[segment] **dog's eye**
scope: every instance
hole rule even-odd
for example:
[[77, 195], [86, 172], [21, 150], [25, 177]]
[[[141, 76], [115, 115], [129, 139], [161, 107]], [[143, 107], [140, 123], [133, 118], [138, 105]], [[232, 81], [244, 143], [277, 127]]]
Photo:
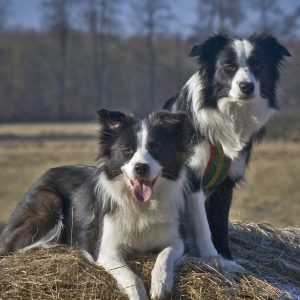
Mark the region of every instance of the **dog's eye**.
[[258, 62], [256, 62], [252, 64], [252, 68], [256, 70], [260, 70], [261, 68], [261, 64]]
[[134, 154], [134, 150], [130, 148], [124, 148], [122, 151], [123, 154], [127, 156], [132, 155]]
[[233, 72], [237, 70], [237, 66], [233, 64], [225, 64], [224, 67], [225, 70], [231, 72]]
[[161, 150], [161, 145], [159, 144], [151, 144], [150, 147], [151, 151], [157, 153], [159, 153]]
[[260, 70], [262, 66], [260, 60], [256, 59], [257, 58], [253, 58], [251, 59], [250, 57], [249, 63], [250, 67], [254, 70], [258, 71]]

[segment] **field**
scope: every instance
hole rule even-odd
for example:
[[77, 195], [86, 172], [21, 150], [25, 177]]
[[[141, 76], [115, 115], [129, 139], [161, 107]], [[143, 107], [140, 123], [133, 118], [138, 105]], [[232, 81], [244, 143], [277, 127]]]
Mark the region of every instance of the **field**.
[[[96, 164], [95, 159], [97, 152], [97, 141], [92, 136], [96, 136], [97, 126], [92, 124], [80, 124], [0, 125], [0, 221], [7, 221], [17, 202], [27, 190], [32, 183], [49, 168], [55, 166], [80, 163], [91, 164]], [[263, 223], [268, 223], [278, 227], [294, 226], [299, 228], [300, 224], [300, 143], [273, 141], [266, 141], [255, 148], [251, 163], [247, 173], [247, 182], [238, 187], [235, 193], [231, 213], [231, 218], [241, 220]]]

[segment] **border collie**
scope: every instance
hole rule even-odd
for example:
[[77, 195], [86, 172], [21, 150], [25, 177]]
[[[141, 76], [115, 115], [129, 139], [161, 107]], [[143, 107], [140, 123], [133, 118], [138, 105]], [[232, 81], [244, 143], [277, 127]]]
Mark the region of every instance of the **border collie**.
[[129, 115], [102, 109], [98, 112], [100, 124], [99, 139], [99, 168], [83, 165], [63, 166], [48, 170], [30, 189], [24, 198], [20, 201], [0, 237], [0, 255], [19, 249], [27, 249], [40, 245], [66, 244], [74, 248], [83, 250], [89, 259], [102, 266], [113, 276], [124, 293], [131, 299], [148, 299], [142, 281], [133, 272], [125, 262], [125, 254], [136, 251], [160, 250], [152, 273], [151, 290], [151, 299], [160, 299], [171, 291], [173, 283], [173, 272], [175, 263], [184, 253], [184, 244], [179, 230], [180, 212], [184, 205], [184, 193], [186, 178], [186, 169], [184, 165], [188, 152], [186, 145], [188, 136], [192, 135], [192, 127], [184, 113], [156, 112], [140, 123]]
[[193, 153], [188, 163], [190, 172], [191, 192], [191, 200], [187, 202], [192, 215], [196, 244], [201, 256], [210, 257], [220, 254], [226, 259], [228, 267], [239, 272], [243, 270], [232, 260], [228, 242], [228, 219], [234, 185], [244, 178], [245, 168], [249, 161], [253, 143], [260, 140], [267, 122], [279, 107], [277, 92], [277, 86], [280, 75], [281, 64], [290, 53], [272, 36], [265, 34], [255, 34], [246, 39], [232, 39], [225, 35], [219, 34], [211, 37], [200, 45], [193, 47], [190, 56], [198, 58], [199, 69], [188, 81], [178, 95], [168, 100], [164, 107], [174, 112], [179, 111], [184, 111], [188, 113], [193, 123], [194, 129]]

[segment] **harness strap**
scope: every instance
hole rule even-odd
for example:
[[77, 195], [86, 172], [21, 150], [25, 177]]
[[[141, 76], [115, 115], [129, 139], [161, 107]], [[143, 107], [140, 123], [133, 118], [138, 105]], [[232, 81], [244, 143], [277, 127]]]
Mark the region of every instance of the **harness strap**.
[[216, 145], [210, 145], [210, 157], [208, 163], [206, 167], [202, 181], [202, 187], [204, 191], [205, 192], [206, 192], [215, 188], [221, 184], [224, 181], [228, 174], [231, 160], [224, 154], [223, 148], [221, 144], [217, 143]]

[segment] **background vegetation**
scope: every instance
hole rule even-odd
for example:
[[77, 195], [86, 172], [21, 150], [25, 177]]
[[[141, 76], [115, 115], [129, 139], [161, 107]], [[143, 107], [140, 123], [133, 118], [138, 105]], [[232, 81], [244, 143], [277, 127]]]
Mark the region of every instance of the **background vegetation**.
[[274, 136], [283, 126], [292, 130], [293, 126], [284, 121], [288, 117], [289, 121], [298, 122], [300, 89], [298, 85], [300, 52], [299, 34], [300, 18], [300, 4], [292, 0], [283, 2], [278, 0], [247, 1], [243, 0], [194, 0], [194, 15], [196, 16], [194, 24], [188, 21], [180, 27], [173, 12], [174, 1], [168, 0], [40, 0], [40, 9], [41, 25], [40, 30], [29, 30], [9, 26], [9, 19], [14, 8], [12, 0], [0, 0], [0, 122], [66, 121], [75, 120], [89, 121], [94, 119], [94, 111], [100, 107], [128, 110], [138, 114], [144, 114], [161, 107], [165, 100], [177, 93], [196, 68], [195, 61], [187, 56], [193, 45], [201, 42], [213, 32], [221, 31], [238, 36], [247, 36], [254, 32], [268, 32], [276, 35], [290, 50], [293, 56], [287, 63], [282, 86], [283, 111], [277, 121], [280, 125], [275, 128]]
[[239, 36], [247, 36], [254, 32], [269, 32], [277, 36], [294, 56], [285, 63], [280, 93], [283, 105], [280, 113], [269, 124], [267, 142], [258, 147], [254, 154], [245, 185], [241, 186], [236, 193], [231, 217], [239, 219], [266, 222], [279, 226], [299, 226], [300, 174], [299, 142], [300, 138], [299, 102], [300, 90], [299, 80], [300, 74], [300, 4], [293, 0], [282, 1], [278, 0], [194, 0], [193, 12], [196, 17], [192, 24], [189, 19], [180, 25], [174, 14], [174, 2], [170, 0], [39, 0], [41, 24], [40, 29], [32, 30], [11, 26], [9, 22], [15, 8], [12, 0], [0, 0], [0, 201], [0, 220], [7, 220], [16, 203], [34, 181], [48, 168], [57, 165], [75, 163], [94, 163], [98, 145], [94, 137], [96, 133], [95, 110], [101, 107], [131, 111], [141, 116], [161, 107], [164, 101], [176, 93], [196, 69], [195, 61], [187, 56], [193, 45], [200, 43], [212, 33], [220, 31]]

